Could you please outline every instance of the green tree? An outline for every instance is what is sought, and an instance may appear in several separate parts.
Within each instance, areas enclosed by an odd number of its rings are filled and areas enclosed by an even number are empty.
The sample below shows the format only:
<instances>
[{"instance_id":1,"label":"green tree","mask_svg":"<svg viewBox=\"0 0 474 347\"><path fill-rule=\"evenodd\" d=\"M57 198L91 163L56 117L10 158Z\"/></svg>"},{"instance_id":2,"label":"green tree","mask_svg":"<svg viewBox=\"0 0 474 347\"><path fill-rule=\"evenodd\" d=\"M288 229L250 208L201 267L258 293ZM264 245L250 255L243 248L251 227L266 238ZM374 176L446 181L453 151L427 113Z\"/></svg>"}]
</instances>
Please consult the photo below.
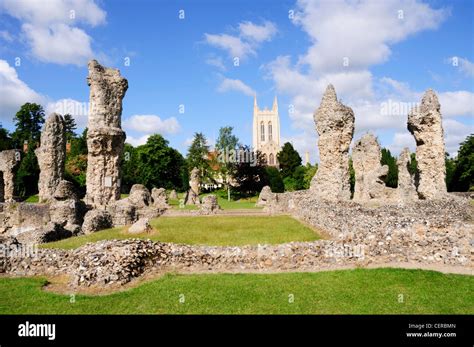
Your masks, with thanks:
<instances>
[{"instance_id":1,"label":"green tree","mask_svg":"<svg viewBox=\"0 0 474 347\"><path fill-rule=\"evenodd\" d=\"M239 197L246 197L253 196L259 193L264 186L269 184L266 171L266 162L261 152L257 151L254 155L255 156L253 161L241 161L236 164L234 179L237 185L233 188ZM249 146L240 146L239 150L248 153L252 153Z\"/></svg>"},{"instance_id":2,"label":"green tree","mask_svg":"<svg viewBox=\"0 0 474 347\"><path fill-rule=\"evenodd\" d=\"M78 155L85 155L88 153L87 144L87 129L86 127L81 135L82 136L78 136L71 138L70 142L71 144L71 148L69 154L68 152L68 157L72 158Z\"/></svg>"},{"instance_id":3,"label":"green tree","mask_svg":"<svg viewBox=\"0 0 474 347\"><path fill-rule=\"evenodd\" d=\"M32 195L38 194L38 186L39 174L40 172L36 156L31 149L22 155L22 158L15 175L15 179L14 184L16 193L21 200L25 199Z\"/></svg>"},{"instance_id":4,"label":"green tree","mask_svg":"<svg viewBox=\"0 0 474 347\"><path fill-rule=\"evenodd\" d=\"M208 157L209 153L209 145L207 144L207 140L203 133L195 133L194 138L188 150L187 159L188 166L190 171L195 167L199 169L202 177L210 177L210 166Z\"/></svg>"},{"instance_id":5,"label":"green tree","mask_svg":"<svg viewBox=\"0 0 474 347\"><path fill-rule=\"evenodd\" d=\"M45 121L45 115L42 106L34 103L25 103L15 115L13 119L15 126L15 130L12 134L13 145L17 148L21 148L26 140L32 148L40 141L41 129Z\"/></svg>"},{"instance_id":6,"label":"green tree","mask_svg":"<svg viewBox=\"0 0 474 347\"><path fill-rule=\"evenodd\" d=\"M391 154L390 150L386 149L387 148L382 148L381 153L381 162L380 160L381 165L387 165L389 169L385 182L386 186L390 187L395 188L398 186L398 172L397 161L395 157Z\"/></svg>"},{"instance_id":7,"label":"green tree","mask_svg":"<svg viewBox=\"0 0 474 347\"><path fill-rule=\"evenodd\" d=\"M266 169L268 184L273 192L276 193L283 193L285 189L285 186L282 178L280 173L278 169L274 167L268 166Z\"/></svg>"},{"instance_id":8,"label":"green tree","mask_svg":"<svg viewBox=\"0 0 474 347\"><path fill-rule=\"evenodd\" d=\"M130 143L125 143L121 163L122 176L121 181L121 188L123 193L127 193L131 190L132 185L137 183L139 175L140 175L138 165L137 151Z\"/></svg>"},{"instance_id":9,"label":"green tree","mask_svg":"<svg viewBox=\"0 0 474 347\"><path fill-rule=\"evenodd\" d=\"M136 156L130 160L136 160L136 168L137 176L136 183L142 183L150 189L154 187L162 187L168 189L176 189L180 191L186 190L188 186L189 175L185 159L177 150L168 146L169 142L160 135L156 134L149 137L145 145L139 146L135 149Z\"/></svg>"},{"instance_id":10,"label":"green tree","mask_svg":"<svg viewBox=\"0 0 474 347\"><path fill-rule=\"evenodd\" d=\"M224 183L227 190L227 198L229 202L231 195L230 188L230 179L232 176L234 167L233 163L228 160L231 152L236 150L239 141L237 137L232 133L234 127L227 126L229 127L221 127L219 131L219 135L215 147L218 152L219 164L219 172L221 175Z\"/></svg>"},{"instance_id":11,"label":"green tree","mask_svg":"<svg viewBox=\"0 0 474 347\"><path fill-rule=\"evenodd\" d=\"M7 129L3 128L0 122L0 151L11 149L12 143L10 135Z\"/></svg>"},{"instance_id":12,"label":"green tree","mask_svg":"<svg viewBox=\"0 0 474 347\"><path fill-rule=\"evenodd\" d=\"M77 125L74 118L69 114L65 114L63 117L64 119L65 131L67 140L70 141L77 136L75 132L76 128L77 130Z\"/></svg>"},{"instance_id":13,"label":"green tree","mask_svg":"<svg viewBox=\"0 0 474 347\"><path fill-rule=\"evenodd\" d=\"M303 181L303 189L309 189L312 180L317 171L318 167L318 166L316 163L313 167L312 165L308 163L306 166L306 170Z\"/></svg>"},{"instance_id":14,"label":"green tree","mask_svg":"<svg viewBox=\"0 0 474 347\"><path fill-rule=\"evenodd\" d=\"M353 197L355 185L355 170L354 170L352 157L349 157L349 168L350 180L350 184L351 198Z\"/></svg>"},{"instance_id":15,"label":"green tree","mask_svg":"<svg viewBox=\"0 0 474 347\"><path fill-rule=\"evenodd\" d=\"M451 191L453 178L456 167L456 161L454 158L450 158L450 156L448 152L445 153L445 158L446 176L445 178L446 184L448 191Z\"/></svg>"},{"instance_id":16,"label":"green tree","mask_svg":"<svg viewBox=\"0 0 474 347\"><path fill-rule=\"evenodd\" d=\"M65 179L73 183L80 195L84 196L86 192L86 187L87 165L87 154L78 154L74 156L68 156L66 160L65 169Z\"/></svg>"},{"instance_id":17,"label":"green tree","mask_svg":"<svg viewBox=\"0 0 474 347\"><path fill-rule=\"evenodd\" d=\"M286 142L283 146L282 150L277 154L277 157L282 177L284 178L292 176L297 167L301 165L302 160L300 156L297 151L293 148L292 143Z\"/></svg>"},{"instance_id":18,"label":"green tree","mask_svg":"<svg viewBox=\"0 0 474 347\"><path fill-rule=\"evenodd\" d=\"M87 160L87 127L83 132L81 136L76 136L70 139L71 148L66 157L65 170L65 178L74 184L78 192L82 195L84 195L86 191Z\"/></svg>"},{"instance_id":19,"label":"green tree","mask_svg":"<svg viewBox=\"0 0 474 347\"><path fill-rule=\"evenodd\" d=\"M419 179L419 172L417 166L416 153L411 153L410 156L410 162L408 165L408 170L414 179L414 183L416 187L418 187Z\"/></svg>"},{"instance_id":20,"label":"green tree","mask_svg":"<svg viewBox=\"0 0 474 347\"><path fill-rule=\"evenodd\" d=\"M472 191L474 188L474 134L470 134L461 144L456 160L456 166L452 175L450 191Z\"/></svg>"}]
</instances>

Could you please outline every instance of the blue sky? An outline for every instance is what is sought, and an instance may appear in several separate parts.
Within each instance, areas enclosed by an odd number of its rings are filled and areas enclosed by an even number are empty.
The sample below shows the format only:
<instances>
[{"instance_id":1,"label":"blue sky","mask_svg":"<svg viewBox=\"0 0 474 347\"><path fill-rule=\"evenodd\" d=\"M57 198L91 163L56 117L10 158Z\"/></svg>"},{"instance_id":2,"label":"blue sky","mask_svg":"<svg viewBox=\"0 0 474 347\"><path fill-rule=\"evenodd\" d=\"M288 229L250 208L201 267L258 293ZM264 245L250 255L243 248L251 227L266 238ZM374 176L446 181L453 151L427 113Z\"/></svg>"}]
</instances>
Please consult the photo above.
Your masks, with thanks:
<instances>
[{"instance_id":1,"label":"blue sky","mask_svg":"<svg viewBox=\"0 0 474 347\"><path fill-rule=\"evenodd\" d=\"M414 140L406 130L406 112L387 114L381 110L389 103L402 109L420 101L424 91L431 87L438 93L442 106L447 151L455 154L460 141L474 131L474 6L472 1L423 1L419 0L385 1L186 1L2 0L0 6L0 121L4 127L12 129L11 118L21 104L28 101L40 102L48 112L70 109L82 129L87 121L88 88L86 81L88 59L95 58L107 66L118 68L129 81L129 88L123 102L123 124L129 143L142 144L150 134L156 132L163 134L184 155L194 132L204 132L212 145L221 126L233 126L241 142L250 144L254 92L258 97L259 106L271 105L274 95L278 95L283 140L292 142L302 155L308 150L312 161L318 161L317 137L312 116L328 83L333 83L340 98L355 110L356 122L355 140L367 131L377 134L382 144L397 154L405 145L414 150Z\"/></svg>"}]
</instances>

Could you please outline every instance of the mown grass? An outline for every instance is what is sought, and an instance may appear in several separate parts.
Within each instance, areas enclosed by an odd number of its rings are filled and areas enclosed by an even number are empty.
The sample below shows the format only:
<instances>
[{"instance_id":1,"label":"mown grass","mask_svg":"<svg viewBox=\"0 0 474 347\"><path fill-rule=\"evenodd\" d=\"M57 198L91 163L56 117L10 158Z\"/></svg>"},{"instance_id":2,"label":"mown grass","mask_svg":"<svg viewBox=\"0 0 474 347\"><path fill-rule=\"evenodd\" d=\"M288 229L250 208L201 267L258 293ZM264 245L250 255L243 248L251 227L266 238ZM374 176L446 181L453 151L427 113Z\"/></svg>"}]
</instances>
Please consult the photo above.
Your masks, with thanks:
<instances>
[{"instance_id":1,"label":"mown grass","mask_svg":"<svg viewBox=\"0 0 474 347\"><path fill-rule=\"evenodd\" d=\"M152 234L128 235L125 228L113 228L86 235L66 239L41 245L42 247L71 249L79 247L89 242L94 242L109 239L123 239L132 237L147 238L157 241L190 244L223 245L235 246L253 244L276 244L294 241L312 241L321 238L314 230L302 224L298 221L288 216L193 216L163 217L151 221L151 225L155 228L156 232Z\"/></svg>"},{"instance_id":2,"label":"mown grass","mask_svg":"<svg viewBox=\"0 0 474 347\"><path fill-rule=\"evenodd\" d=\"M254 206L259 198L257 196L248 198L244 198L237 200L233 200L229 201L225 198L218 196L218 203L223 210L236 209L261 209L261 207ZM198 206L192 205L180 205L180 199L185 199L185 193L178 193L178 199L170 199L169 202L170 206L174 209L191 210L196 210ZM199 196L201 199L208 194L203 194Z\"/></svg>"},{"instance_id":3,"label":"mown grass","mask_svg":"<svg viewBox=\"0 0 474 347\"><path fill-rule=\"evenodd\" d=\"M90 295L74 295L75 302L71 304L71 296L48 292L41 289L47 280L39 278L0 278L0 314L474 314L474 300L472 295L474 288L474 277L463 275L449 275L431 271L396 269L358 269L350 270L314 273L254 274L228 274L168 275L128 290L107 295L94 296Z\"/></svg>"}]
</instances>

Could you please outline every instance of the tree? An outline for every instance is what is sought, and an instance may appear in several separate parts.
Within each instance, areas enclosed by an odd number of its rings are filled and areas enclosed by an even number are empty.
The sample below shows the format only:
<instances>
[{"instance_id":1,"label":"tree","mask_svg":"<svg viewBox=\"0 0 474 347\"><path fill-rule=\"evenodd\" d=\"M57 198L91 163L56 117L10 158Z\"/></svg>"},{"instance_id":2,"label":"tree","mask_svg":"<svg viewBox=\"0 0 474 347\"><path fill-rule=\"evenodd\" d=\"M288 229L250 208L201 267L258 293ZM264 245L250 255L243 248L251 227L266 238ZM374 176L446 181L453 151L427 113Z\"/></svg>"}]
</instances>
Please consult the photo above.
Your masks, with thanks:
<instances>
[{"instance_id":1,"label":"tree","mask_svg":"<svg viewBox=\"0 0 474 347\"><path fill-rule=\"evenodd\" d=\"M237 162L235 170L234 179L236 182L236 187L233 187L241 197L253 196L259 193L264 186L268 184L267 176L265 168L266 166L266 162L262 153L258 151L254 153L255 157L253 162L249 160L245 161L244 160ZM240 146L239 150L248 153L252 153L249 146Z\"/></svg>"},{"instance_id":2,"label":"tree","mask_svg":"<svg viewBox=\"0 0 474 347\"><path fill-rule=\"evenodd\" d=\"M232 162L228 158L231 152L236 150L239 141L237 137L232 134L233 127L221 127L219 131L219 136L216 142L216 149L219 153L218 157L220 158L219 163L219 171L221 175L227 190L227 198L230 202L230 184L229 180L232 175L234 166Z\"/></svg>"},{"instance_id":3,"label":"tree","mask_svg":"<svg viewBox=\"0 0 474 347\"><path fill-rule=\"evenodd\" d=\"M15 115L13 119L16 128L12 135L13 145L17 148L22 148L22 147L26 140L32 148L40 141L41 129L45 121L45 115L42 106L34 103L25 103Z\"/></svg>"},{"instance_id":4,"label":"tree","mask_svg":"<svg viewBox=\"0 0 474 347\"><path fill-rule=\"evenodd\" d=\"M282 178L280 173L278 169L274 167L268 166L266 169L267 180L272 192L277 193L283 193L285 189L285 186Z\"/></svg>"},{"instance_id":5,"label":"tree","mask_svg":"<svg viewBox=\"0 0 474 347\"><path fill-rule=\"evenodd\" d=\"M168 146L169 142L160 135L156 134L149 137L145 145L138 146L132 154L134 156L130 159L132 163L136 161L136 168L131 172L136 173L136 183L142 183L150 189L154 187L162 187L168 189L176 189L180 191L184 191L188 188L189 174L185 159L177 150Z\"/></svg>"},{"instance_id":6,"label":"tree","mask_svg":"<svg viewBox=\"0 0 474 347\"><path fill-rule=\"evenodd\" d=\"M14 185L16 194L18 195L20 199L24 199L30 196L38 193L38 186L39 174L40 172L36 156L33 150L29 149L22 157L23 157L16 172Z\"/></svg>"},{"instance_id":7,"label":"tree","mask_svg":"<svg viewBox=\"0 0 474 347\"><path fill-rule=\"evenodd\" d=\"M451 187L450 187L452 191L470 191L474 189L474 134L470 134L466 139L463 143L462 141L456 160L456 166L453 173L451 181Z\"/></svg>"},{"instance_id":8,"label":"tree","mask_svg":"<svg viewBox=\"0 0 474 347\"><path fill-rule=\"evenodd\" d=\"M303 181L303 189L309 189L312 180L317 171L318 167L318 166L316 163L313 167L312 165L308 163L306 166L306 170Z\"/></svg>"},{"instance_id":9,"label":"tree","mask_svg":"<svg viewBox=\"0 0 474 347\"><path fill-rule=\"evenodd\" d=\"M193 141L188 150L187 161L190 171L195 167L199 169L202 177L208 177L210 168L208 157L209 153L209 146L207 142L206 138L203 133L195 133Z\"/></svg>"},{"instance_id":10,"label":"tree","mask_svg":"<svg viewBox=\"0 0 474 347\"><path fill-rule=\"evenodd\" d=\"M385 182L386 186L394 188L397 188L398 184L398 170L397 161L395 157L391 155L391 151L385 148L382 148L381 153L381 165L387 165L389 169L388 173L386 177Z\"/></svg>"},{"instance_id":11,"label":"tree","mask_svg":"<svg viewBox=\"0 0 474 347\"><path fill-rule=\"evenodd\" d=\"M77 136L75 132L76 128L77 130L77 125L74 118L69 114L66 114L62 117L64 118L64 122L66 137L67 140L70 141Z\"/></svg>"},{"instance_id":12,"label":"tree","mask_svg":"<svg viewBox=\"0 0 474 347\"><path fill-rule=\"evenodd\" d=\"M281 172L282 177L284 178L292 176L297 167L301 165L302 160L300 156L297 151L293 148L292 143L286 142L283 147L281 151L277 154L277 158Z\"/></svg>"},{"instance_id":13,"label":"tree","mask_svg":"<svg viewBox=\"0 0 474 347\"><path fill-rule=\"evenodd\" d=\"M84 195L86 191L87 160L87 129L86 127L81 136L77 137L77 136L70 139L71 148L66 157L65 170L65 178L74 184L78 192Z\"/></svg>"},{"instance_id":14,"label":"tree","mask_svg":"<svg viewBox=\"0 0 474 347\"><path fill-rule=\"evenodd\" d=\"M350 184L351 198L353 197L355 186L355 171L353 165L353 161L352 157L349 157L349 168L350 180Z\"/></svg>"},{"instance_id":15,"label":"tree","mask_svg":"<svg viewBox=\"0 0 474 347\"><path fill-rule=\"evenodd\" d=\"M70 152L68 153L68 157L72 158L78 155L87 155L88 151L87 144L87 133L88 129L86 127L80 137L75 137L70 140L71 146Z\"/></svg>"},{"instance_id":16,"label":"tree","mask_svg":"<svg viewBox=\"0 0 474 347\"><path fill-rule=\"evenodd\" d=\"M6 150L11 148L12 143L10 135L7 129L3 128L0 122L0 151Z\"/></svg>"},{"instance_id":17,"label":"tree","mask_svg":"<svg viewBox=\"0 0 474 347\"><path fill-rule=\"evenodd\" d=\"M446 186L448 190L449 191L453 191L451 190L453 183L453 178L456 167L456 161L454 158L450 158L450 156L448 152L446 152L445 154L445 158L446 178L445 176Z\"/></svg>"}]
</instances>

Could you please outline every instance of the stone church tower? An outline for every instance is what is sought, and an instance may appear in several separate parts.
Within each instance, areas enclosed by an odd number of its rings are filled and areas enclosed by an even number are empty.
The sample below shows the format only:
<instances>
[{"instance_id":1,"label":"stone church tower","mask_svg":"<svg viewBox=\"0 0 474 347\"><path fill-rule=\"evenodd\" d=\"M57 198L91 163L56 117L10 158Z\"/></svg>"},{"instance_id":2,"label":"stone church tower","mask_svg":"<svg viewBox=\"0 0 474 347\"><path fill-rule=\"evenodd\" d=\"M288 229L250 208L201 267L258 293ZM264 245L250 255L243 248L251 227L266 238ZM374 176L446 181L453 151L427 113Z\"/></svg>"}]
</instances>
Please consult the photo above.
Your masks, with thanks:
<instances>
[{"instance_id":1,"label":"stone church tower","mask_svg":"<svg viewBox=\"0 0 474 347\"><path fill-rule=\"evenodd\" d=\"M278 166L277 158L277 154L280 150L280 123L278 111L278 105L276 95L271 110L264 108L263 110L258 108L256 95L254 98L253 125L253 151L259 150L264 156L268 165L271 166Z\"/></svg>"}]
</instances>

